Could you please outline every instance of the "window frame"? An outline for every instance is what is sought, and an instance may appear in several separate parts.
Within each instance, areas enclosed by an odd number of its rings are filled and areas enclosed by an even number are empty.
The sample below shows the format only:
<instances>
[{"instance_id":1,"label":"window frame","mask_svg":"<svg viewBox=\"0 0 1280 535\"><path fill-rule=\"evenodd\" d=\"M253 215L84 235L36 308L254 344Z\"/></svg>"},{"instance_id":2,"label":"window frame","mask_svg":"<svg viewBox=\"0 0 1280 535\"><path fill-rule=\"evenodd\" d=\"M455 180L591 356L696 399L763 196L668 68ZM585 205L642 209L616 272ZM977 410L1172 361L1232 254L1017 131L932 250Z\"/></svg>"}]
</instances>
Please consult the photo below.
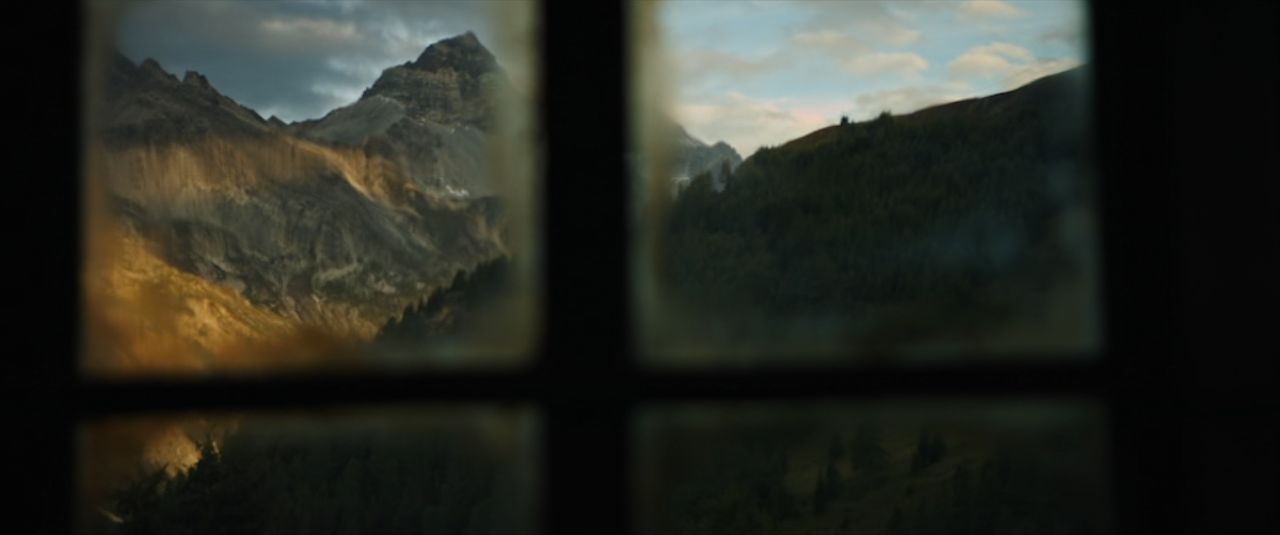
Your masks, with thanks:
<instances>
[{"instance_id":1,"label":"window frame","mask_svg":"<svg viewBox=\"0 0 1280 535\"><path fill-rule=\"evenodd\" d=\"M215 378L204 380L93 380L77 373L78 288L69 284L62 296L71 304L62 354L74 357L34 363L43 380L28 386L51 415L36 431L48 443L42 453L54 469L44 476L66 484L49 484L50 517L28 516L37 525L52 518L69 530L75 486L75 431L80 424L105 417L144 413L213 410L286 410L338 405L383 406L416 403L488 402L533 404L542 415L543 532L554 533L631 532L631 419L636 408L649 401L866 401L891 396L949 396L1009 400L1046 396L1099 400L1107 407L1117 532L1180 528L1174 515L1158 514L1179 501L1176 487L1143 476L1151 469L1177 465L1176 413L1185 403L1174 385L1172 365L1159 359L1173 352L1172 238L1164 228L1173 218L1169 193L1104 177L1151 173L1144 163L1168 159L1164 141L1133 142L1134 122L1145 121L1149 130L1170 125L1159 107L1131 107L1125 102L1157 82L1130 83L1148 76L1158 80L1169 68L1159 61L1136 65L1129 60L1147 54L1163 58L1160 38L1146 44L1127 43L1126 34L1139 24L1163 35L1172 16L1129 13L1113 4L1090 3L1090 39L1094 53L1094 113L1099 165L1105 321L1104 342L1096 358L1000 365L962 364L937 368L883 369L849 368L776 370L668 371L639 367L630 342L630 252L626 184L625 162L627 9L624 2L544 2L541 6L542 95L540 103L545 152L542 235L545 325L532 364L526 369L357 375L307 374L261 378ZM73 182L62 191L70 206L66 245L50 261L66 267L67 280L79 280L79 189ZM1156 218L1127 216L1131 205L1155 202ZM71 68L67 92L77 94L80 74ZM67 147L79 146L77 129L62 132ZM62 161L65 176L79 176L76 160ZM69 43L76 58L81 37L73 24ZM1168 404L1158 411L1148 405L1149 397ZM1164 452L1149 447L1164 442L1175 445Z\"/></svg>"}]
</instances>

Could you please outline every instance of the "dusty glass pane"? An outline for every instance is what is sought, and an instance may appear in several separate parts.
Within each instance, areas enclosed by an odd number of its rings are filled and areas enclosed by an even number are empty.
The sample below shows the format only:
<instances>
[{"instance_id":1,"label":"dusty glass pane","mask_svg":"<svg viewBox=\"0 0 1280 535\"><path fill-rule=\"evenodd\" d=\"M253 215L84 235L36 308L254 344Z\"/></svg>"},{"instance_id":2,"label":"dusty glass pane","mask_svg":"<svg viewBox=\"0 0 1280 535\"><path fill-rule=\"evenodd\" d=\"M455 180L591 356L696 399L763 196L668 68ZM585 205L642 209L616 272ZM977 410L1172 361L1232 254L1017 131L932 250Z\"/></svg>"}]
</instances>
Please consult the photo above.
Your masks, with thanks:
<instances>
[{"instance_id":1,"label":"dusty glass pane","mask_svg":"<svg viewBox=\"0 0 1280 535\"><path fill-rule=\"evenodd\" d=\"M1103 417L1096 403L1031 401L979 402L933 400L852 405L661 405L642 410L636 425L636 491L635 530L641 533L1094 533L1110 531L1112 514Z\"/></svg>"},{"instance_id":2,"label":"dusty glass pane","mask_svg":"<svg viewBox=\"0 0 1280 535\"><path fill-rule=\"evenodd\" d=\"M84 232L82 369L95 375L201 374L292 369L516 364L522 361L533 331L533 192L536 186L531 135L536 84L532 2L94 2L86 2L83 153Z\"/></svg>"},{"instance_id":3,"label":"dusty glass pane","mask_svg":"<svg viewBox=\"0 0 1280 535\"><path fill-rule=\"evenodd\" d=\"M331 412L173 415L119 418L87 423L79 432L77 528L80 532L133 533L527 533L537 531L538 420L532 410L483 407L449 407L425 409L349 410Z\"/></svg>"},{"instance_id":4,"label":"dusty glass pane","mask_svg":"<svg viewBox=\"0 0 1280 535\"><path fill-rule=\"evenodd\" d=\"M1100 341L1089 69L1084 8L1081 2L721 2L633 2L633 52L637 211L635 288L639 336L649 361L665 365L810 363L876 357L906 363L982 354L985 358L1090 355Z\"/></svg>"}]
</instances>

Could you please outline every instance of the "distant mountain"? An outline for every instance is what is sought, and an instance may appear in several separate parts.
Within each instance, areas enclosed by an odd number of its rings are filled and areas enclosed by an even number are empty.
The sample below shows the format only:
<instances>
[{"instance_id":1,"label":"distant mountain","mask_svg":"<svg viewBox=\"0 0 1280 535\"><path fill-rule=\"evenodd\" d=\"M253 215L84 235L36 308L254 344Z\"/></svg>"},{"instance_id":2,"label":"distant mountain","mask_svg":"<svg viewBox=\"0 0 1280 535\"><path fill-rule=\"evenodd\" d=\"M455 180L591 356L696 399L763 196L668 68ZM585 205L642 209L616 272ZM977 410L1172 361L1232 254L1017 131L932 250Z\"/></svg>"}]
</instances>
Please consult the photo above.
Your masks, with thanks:
<instances>
[{"instance_id":1,"label":"distant mountain","mask_svg":"<svg viewBox=\"0 0 1280 535\"><path fill-rule=\"evenodd\" d=\"M186 72L182 80L167 72L154 60L149 58L136 66L122 55L115 53L107 75L105 129L100 138L115 147L145 144L156 145L196 141L211 136L258 138L266 137L273 127L256 113L217 91L202 74L191 71Z\"/></svg>"},{"instance_id":2,"label":"distant mountain","mask_svg":"<svg viewBox=\"0 0 1280 535\"><path fill-rule=\"evenodd\" d=\"M487 179L485 144L494 122L498 99L514 97L511 83L492 55L471 32L431 44L415 61L386 69L357 102L331 112L319 120L305 121L291 126L291 131L306 139L343 146L358 147L394 160L423 188L458 197L493 195L495 191Z\"/></svg>"},{"instance_id":3,"label":"distant mountain","mask_svg":"<svg viewBox=\"0 0 1280 535\"><path fill-rule=\"evenodd\" d=\"M379 95L404 103L410 116L443 124L463 124L485 129L493 124L495 117L495 105L493 94L500 91L510 91L510 81L499 67L493 54L482 45L473 33L468 32L459 36L443 40L429 46L415 61L387 69L375 83L362 95L361 100Z\"/></svg>"},{"instance_id":4,"label":"distant mountain","mask_svg":"<svg viewBox=\"0 0 1280 535\"><path fill-rule=\"evenodd\" d=\"M710 146L689 134L682 126L672 124L676 131L675 137L676 149L673 160L676 170L675 180L679 189L685 187L691 179L706 172L711 174L713 184L717 190L723 189L725 181L731 173L742 161L741 156L729 145L721 140Z\"/></svg>"},{"instance_id":5,"label":"distant mountain","mask_svg":"<svg viewBox=\"0 0 1280 535\"><path fill-rule=\"evenodd\" d=\"M488 179L486 147L497 98L509 85L493 57L470 32L429 46L416 61L387 69L361 99L318 120L287 124L274 117L268 120L217 91L203 75L189 71L180 81L149 58L137 66L117 53L107 75L102 116L93 143L92 187L103 191L120 232L109 239L129 244L134 257L105 263L104 273L127 272L98 277L99 297L115 299L116 310L137 304L138 292L119 286L142 254L156 260L145 264L169 273L173 281L205 281L221 295L215 299L205 286L162 290L164 316L174 319L178 351L204 366L216 366L219 353L232 344L279 334L282 324L361 339L371 338L386 321L452 279L453 274L505 254L502 210ZM100 326L111 340L154 331L128 325L129 317L117 317ZM149 351L149 345L135 341L107 351L106 366L136 358L130 352ZM258 331L232 328L229 318L248 317L245 306L269 317Z\"/></svg>"},{"instance_id":6,"label":"distant mountain","mask_svg":"<svg viewBox=\"0 0 1280 535\"><path fill-rule=\"evenodd\" d=\"M1051 309L1063 317L1083 318L1087 291L1090 181L1081 164L1085 144L1083 71L1078 69L1046 77L1010 92L933 107L911 114L824 128L774 148L762 148L737 167L721 193L709 176L694 180L676 200L663 233L664 247L661 274L675 297L699 312L689 325L723 321L722 330L746 345L752 332L781 347L797 347L793 343L893 345L939 336L979 340L1002 329L1008 321L1041 321ZM1079 340L1079 334L1050 334L1048 329L1034 332L1037 340ZM750 314L758 323L736 323L731 318Z\"/></svg>"}]
</instances>

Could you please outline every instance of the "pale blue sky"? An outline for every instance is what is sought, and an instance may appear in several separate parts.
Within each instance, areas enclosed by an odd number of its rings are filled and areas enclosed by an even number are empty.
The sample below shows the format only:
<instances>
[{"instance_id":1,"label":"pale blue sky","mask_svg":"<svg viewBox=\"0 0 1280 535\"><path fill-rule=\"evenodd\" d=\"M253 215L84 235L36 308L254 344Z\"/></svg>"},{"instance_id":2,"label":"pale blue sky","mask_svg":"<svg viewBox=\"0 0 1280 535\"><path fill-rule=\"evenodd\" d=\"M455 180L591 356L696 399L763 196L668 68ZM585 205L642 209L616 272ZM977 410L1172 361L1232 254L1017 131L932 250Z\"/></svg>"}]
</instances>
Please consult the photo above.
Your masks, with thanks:
<instances>
[{"instance_id":1,"label":"pale blue sky","mask_svg":"<svg viewBox=\"0 0 1280 535\"><path fill-rule=\"evenodd\" d=\"M712 1L669 0L658 4L659 27L677 73L673 114L694 135L708 142L725 140L746 156L762 145L776 145L837 121L842 114L864 121L885 110L903 114L937 103L1000 92L1087 61L1085 5L1075 0L943 0Z\"/></svg>"}]
</instances>

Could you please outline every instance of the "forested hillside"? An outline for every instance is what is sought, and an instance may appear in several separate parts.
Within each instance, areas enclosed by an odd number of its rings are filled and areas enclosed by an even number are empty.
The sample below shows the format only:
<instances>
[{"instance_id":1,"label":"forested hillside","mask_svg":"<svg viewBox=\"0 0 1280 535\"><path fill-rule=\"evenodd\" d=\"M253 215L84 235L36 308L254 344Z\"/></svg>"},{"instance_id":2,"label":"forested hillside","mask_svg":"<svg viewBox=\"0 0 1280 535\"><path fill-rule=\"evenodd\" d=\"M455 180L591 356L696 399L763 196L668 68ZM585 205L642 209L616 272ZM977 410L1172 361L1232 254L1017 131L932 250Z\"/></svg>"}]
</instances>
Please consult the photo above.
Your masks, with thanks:
<instances>
[{"instance_id":1,"label":"forested hillside","mask_svg":"<svg viewBox=\"0 0 1280 535\"><path fill-rule=\"evenodd\" d=\"M492 413L469 413L439 417L432 422L365 414L360 422L250 420L238 431L217 439L209 436L200 441L200 459L193 467L170 478L164 470L142 473L117 488L94 517L92 530L120 533L450 533L512 533L532 530L531 472L517 436L493 435L514 431L515 420L495 420ZM476 421L500 424L487 429Z\"/></svg>"},{"instance_id":2,"label":"forested hillside","mask_svg":"<svg viewBox=\"0 0 1280 535\"><path fill-rule=\"evenodd\" d=\"M829 410L783 411L694 409L654 413L641 438L646 447L639 476L637 523L642 533L861 533L881 534L1106 533L1112 514L1108 505L1101 426L1096 416L1072 407L1006 407L990 410L949 407L945 414L938 411Z\"/></svg>"},{"instance_id":3,"label":"forested hillside","mask_svg":"<svg viewBox=\"0 0 1280 535\"><path fill-rule=\"evenodd\" d=\"M407 344L422 344L445 339L461 334L468 322L503 297L508 297L512 287L511 262L507 257L500 257L478 265L473 271L458 271L450 284L435 291L424 301L411 306L398 318L393 318L378 331L377 342Z\"/></svg>"},{"instance_id":4,"label":"forested hillside","mask_svg":"<svg viewBox=\"0 0 1280 535\"><path fill-rule=\"evenodd\" d=\"M1012 313L1045 307L1049 288L1081 277L1080 237L1071 233L1090 196L1088 179L1082 173L1081 69L1047 77L1011 92L943 105L900 117L886 113L871 121L828 127L778 147L763 147L738 167L723 192L716 192L708 175L699 176L676 200L665 224L659 271L672 296L701 313L721 317L731 313L767 321L796 318L833 320L843 341L890 345L949 328L989 325Z\"/></svg>"}]
</instances>

